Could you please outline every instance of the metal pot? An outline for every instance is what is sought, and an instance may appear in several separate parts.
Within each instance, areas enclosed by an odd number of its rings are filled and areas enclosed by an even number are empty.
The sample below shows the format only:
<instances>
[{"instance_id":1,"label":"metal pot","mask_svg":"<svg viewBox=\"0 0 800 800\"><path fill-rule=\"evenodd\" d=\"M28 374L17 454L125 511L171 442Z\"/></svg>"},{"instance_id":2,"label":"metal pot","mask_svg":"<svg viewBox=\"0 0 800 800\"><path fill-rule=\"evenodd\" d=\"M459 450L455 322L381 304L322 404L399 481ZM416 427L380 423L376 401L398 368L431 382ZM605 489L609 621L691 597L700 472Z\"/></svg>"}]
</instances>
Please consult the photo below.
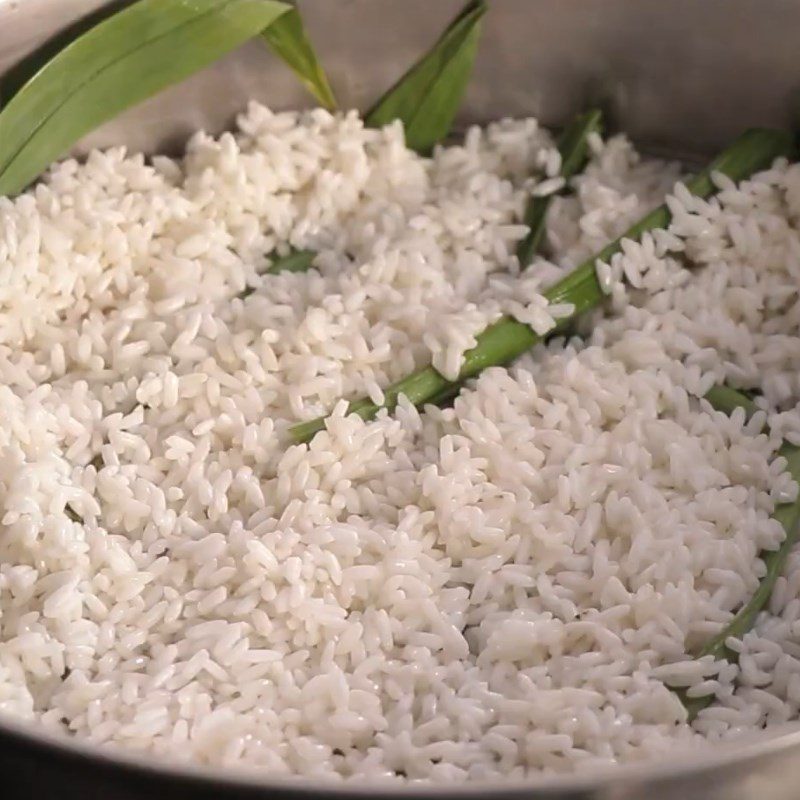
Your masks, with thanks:
<instances>
[{"instance_id":1,"label":"metal pot","mask_svg":"<svg viewBox=\"0 0 800 800\"><path fill-rule=\"evenodd\" d=\"M558 4L548 0L493 0L462 119L463 123L532 114L555 126L589 103L601 101L610 112L613 125L627 131L643 148L688 159L715 150L749 125L790 125L798 82L796 32L800 27L800 5L794 0L671 0L576 0ZM338 787L305 781L288 782L253 772L178 767L134 754L118 754L0 719L0 770L3 798L72 798L113 800L231 798L296 798L318 796L374 796L376 788ZM800 795L800 731L763 734L696 755L674 753L668 762L629 765L602 774L548 778L515 784L376 790L392 796L447 798L483 796L569 800L671 799L790 800ZM460 0L404 0L301 0L303 14L343 105L364 108L424 49L460 5ZM256 41L183 84L138 107L92 134L76 150L119 143L150 152L175 148L193 129L222 130L250 97L279 109L309 104L297 81ZM89 14L130 0L0 0L0 75L56 35L80 26Z\"/></svg>"}]
</instances>

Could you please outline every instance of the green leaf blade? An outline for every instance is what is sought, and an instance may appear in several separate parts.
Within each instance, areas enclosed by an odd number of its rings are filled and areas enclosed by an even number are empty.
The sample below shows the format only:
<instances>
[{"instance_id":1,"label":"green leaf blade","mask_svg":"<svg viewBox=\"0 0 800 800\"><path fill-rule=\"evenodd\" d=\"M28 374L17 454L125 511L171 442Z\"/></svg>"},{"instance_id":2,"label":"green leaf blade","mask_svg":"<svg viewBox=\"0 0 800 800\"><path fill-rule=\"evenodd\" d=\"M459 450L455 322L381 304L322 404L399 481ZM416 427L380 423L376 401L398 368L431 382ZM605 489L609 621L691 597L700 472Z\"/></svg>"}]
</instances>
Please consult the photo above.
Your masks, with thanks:
<instances>
[{"instance_id":1,"label":"green leaf blade","mask_svg":"<svg viewBox=\"0 0 800 800\"><path fill-rule=\"evenodd\" d=\"M295 6L264 30L262 35L269 46L289 67L298 77L314 98L325 108L331 111L337 109L337 102L325 72L320 63L305 30L300 13Z\"/></svg>"},{"instance_id":2,"label":"green leaf blade","mask_svg":"<svg viewBox=\"0 0 800 800\"><path fill-rule=\"evenodd\" d=\"M484 0L472 0L451 24L430 50L405 73L402 77L373 107L364 119L370 127L379 127L399 118L404 123L407 146L420 152L427 152L450 131L473 67L480 33L480 22L487 9Z\"/></svg>"},{"instance_id":3,"label":"green leaf blade","mask_svg":"<svg viewBox=\"0 0 800 800\"><path fill-rule=\"evenodd\" d=\"M711 655L716 661L722 659L735 663L738 659L738 654L726 645L729 637L740 639L752 629L759 615L766 607L778 578L782 573L791 552L800 539L800 498L792 502L778 505L772 516L784 529L786 537L777 550L764 552L760 555L767 569L752 597L719 632L704 645L697 654L698 658ZM714 386L704 397L717 410L729 415L737 408L742 408L748 418L757 410L756 404L744 394L727 386ZM714 701L714 694L690 698L684 689L674 689L686 709L689 721L694 720L699 713ZM800 482L800 447L784 441L777 455L787 459L786 468L794 480Z\"/></svg>"},{"instance_id":4,"label":"green leaf blade","mask_svg":"<svg viewBox=\"0 0 800 800\"><path fill-rule=\"evenodd\" d=\"M313 262L317 255L316 251L291 248L285 256L278 255L276 251L271 252L267 257L269 261L269 266L258 274L275 275L283 272L300 273L306 272L313 267ZM257 290L251 285L237 295L241 299L247 298Z\"/></svg>"},{"instance_id":5,"label":"green leaf blade","mask_svg":"<svg viewBox=\"0 0 800 800\"><path fill-rule=\"evenodd\" d=\"M753 415L758 409L756 403L751 399L739 391L723 384L711 388L705 396L705 398L714 409L730 416L738 408L742 408L747 418Z\"/></svg>"},{"instance_id":6,"label":"green leaf blade","mask_svg":"<svg viewBox=\"0 0 800 800\"><path fill-rule=\"evenodd\" d=\"M277 274L283 272L307 272L313 265L313 261L317 254L315 251L309 250L292 249L287 255L283 256L274 255L270 257L270 265L265 272L268 274Z\"/></svg>"},{"instance_id":7,"label":"green leaf blade","mask_svg":"<svg viewBox=\"0 0 800 800\"><path fill-rule=\"evenodd\" d=\"M473 377L489 366L508 363L545 338L537 335L530 327L510 317L503 317L479 334L476 346L467 352L457 381L452 382L439 375L431 366L425 367L384 389L385 401L381 406L363 398L350 404L349 411L367 419L373 417L382 407L393 409L400 394L404 394L413 405L421 406L466 378ZM636 240L645 232L666 226L671 218L668 206L662 205L650 212L633 225L622 235L580 265L544 293L550 304L568 303L573 306L572 314L561 319L550 335L557 333L582 313L600 305L605 298L596 273L597 261L607 261L620 250L624 239ZM758 170L769 167L775 158L793 153L793 137L784 130L755 129L746 132L736 140L702 172L685 185L692 194L705 198L717 190L710 176L713 171L721 171L736 182L742 180ZM325 427L325 418L321 417L292 427L289 432L295 441L306 442Z\"/></svg>"},{"instance_id":8,"label":"green leaf blade","mask_svg":"<svg viewBox=\"0 0 800 800\"><path fill-rule=\"evenodd\" d=\"M183 0L166 3L161 0L140 0L80 36L46 64L17 93L0 113L0 195L18 193L81 137L128 108L186 78L259 33L290 8L277 0Z\"/></svg>"},{"instance_id":9,"label":"green leaf blade","mask_svg":"<svg viewBox=\"0 0 800 800\"><path fill-rule=\"evenodd\" d=\"M593 109L576 117L564 130L558 140L558 149L561 156L561 164L560 175L567 181L583 169L588 159L588 138L591 133L600 133L602 126L602 112L598 109ZM522 268L529 266L534 256L539 252L545 232L547 214L553 195L542 197L530 197L523 220L524 224L528 226L530 232L518 243L516 254Z\"/></svg>"},{"instance_id":10,"label":"green leaf blade","mask_svg":"<svg viewBox=\"0 0 800 800\"><path fill-rule=\"evenodd\" d=\"M564 130L559 138L558 147L562 160L560 174L567 180L582 171L588 159L589 149L589 136L594 133L600 134L602 127L602 111L598 109L592 109L575 118Z\"/></svg>"},{"instance_id":11,"label":"green leaf blade","mask_svg":"<svg viewBox=\"0 0 800 800\"><path fill-rule=\"evenodd\" d=\"M480 30L479 22L487 10L484 0L472 0L446 30L431 50L410 68L403 76L378 102L363 119L368 127L380 127L398 119L403 122L407 147L425 153L449 133L473 67ZM324 104L325 90L311 84L309 76L316 59L309 45L304 58L279 44L288 30L295 39L302 34L302 22L298 13L293 10L266 31L264 37L305 82L310 91ZM293 66L292 57L298 62Z\"/></svg>"}]
</instances>

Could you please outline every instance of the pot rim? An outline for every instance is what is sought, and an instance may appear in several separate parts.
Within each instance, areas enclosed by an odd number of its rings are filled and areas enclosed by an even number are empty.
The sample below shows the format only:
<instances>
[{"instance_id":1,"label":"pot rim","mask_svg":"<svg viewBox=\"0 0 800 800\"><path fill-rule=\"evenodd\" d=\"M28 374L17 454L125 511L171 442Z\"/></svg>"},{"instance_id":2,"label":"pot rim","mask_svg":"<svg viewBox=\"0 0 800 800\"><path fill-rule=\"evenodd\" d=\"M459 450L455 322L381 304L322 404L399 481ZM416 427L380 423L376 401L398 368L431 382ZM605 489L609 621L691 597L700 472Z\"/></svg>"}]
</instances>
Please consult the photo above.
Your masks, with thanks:
<instances>
[{"instance_id":1,"label":"pot rim","mask_svg":"<svg viewBox=\"0 0 800 800\"><path fill-rule=\"evenodd\" d=\"M332 798L375 796L376 792L398 798L448 797L471 798L487 795L510 798L535 792L554 797L574 797L646 785L648 791L673 782L709 778L734 765L737 772L751 770L761 762L800 747L800 725L790 723L757 732L738 740L712 743L698 751L689 744L668 751L669 759L662 753L645 760L600 768L587 772L544 775L539 778L504 781L490 780L471 781L450 789L435 783L404 785L394 782L367 780L337 782L301 777L274 775L255 767L237 766L218 767L156 758L148 751L137 751L98 744L45 729L37 730L36 724L5 717L0 719L0 735L9 736L24 745L32 746L72 760L93 762L97 765L151 779L167 779L213 787L247 790L251 792L280 790L288 794L300 795L307 793Z\"/></svg>"}]
</instances>

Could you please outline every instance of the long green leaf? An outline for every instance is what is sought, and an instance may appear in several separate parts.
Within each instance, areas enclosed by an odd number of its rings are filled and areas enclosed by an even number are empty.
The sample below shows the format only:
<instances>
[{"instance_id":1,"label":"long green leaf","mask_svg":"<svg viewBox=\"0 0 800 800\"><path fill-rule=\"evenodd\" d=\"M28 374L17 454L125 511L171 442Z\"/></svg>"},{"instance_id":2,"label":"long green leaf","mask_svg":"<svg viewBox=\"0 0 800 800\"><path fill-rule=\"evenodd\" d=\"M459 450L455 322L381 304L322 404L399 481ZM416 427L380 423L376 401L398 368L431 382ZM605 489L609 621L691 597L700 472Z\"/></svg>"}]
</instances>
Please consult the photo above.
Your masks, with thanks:
<instances>
[{"instance_id":1,"label":"long green leaf","mask_svg":"<svg viewBox=\"0 0 800 800\"><path fill-rule=\"evenodd\" d=\"M263 33L263 37L274 52L292 69L312 95L328 110L334 110L337 105L336 100L326 75L307 36L299 11L294 6L267 28Z\"/></svg>"},{"instance_id":2,"label":"long green leaf","mask_svg":"<svg viewBox=\"0 0 800 800\"><path fill-rule=\"evenodd\" d=\"M698 658L710 655L717 660L722 659L735 663L738 659L738 654L727 646L727 638L734 637L739 639L751 630L759 614L768 603L777 580L782 573L789 555L800 538L800 498L794 502L777 505L772 517L781 524L787 536L776 551L765 551L761 555L766 571L752 597L723 629L706 643L697 654ZM745 395L726 386L714 387L705 397L715 409L730 415L737 407L743 408L749 417L758 407ZM787 469L794 480L800 482L800 447L784 441L777 454L787 459ZM688 697L684 688L677 691L687 710L690 722L702 710L713 702L714 694L697 697Z\"/></svg>"},{"instance_id":3,"label":"long green leaf","mask_svg":"<svg viewBox=\"0 0 800 800\"><path fill-rule=\"evenodd\" d=\"M404 395L413 405L422 406L459 382L476 375L489 366L507 364L542 340L530 327L510 317L504 317L483 331L477 338L478 344L467 352L457 381L452 382L443 377L431 366L427 366L384 389L384 403L379 405L366 398L351 402L347 410L366 419L372 418L381 407L394 408L400 395ZM551 304L571 304L574 309L569 317L562 318L553 333L559 332L577 316L600 305L604 297L596 272L597 261L607 261L620 250L623 239L638 239L646 231L666 227L671 219L667 205L662 205L642 218L617 239L590 258L544 293ZM784 131L752 128L743 134L685 186L691 193L704 197L716 191L711 176L711 172L718 171L737 181L769 166L776 157L790 154L794 147L792 135ZM296 442L305 442L325 426L325 417L294 425L289 431Z\"/></svg>"},{"instance_id":4,"label":"long green leaf","mask_svg":"<svg viewBox=\"0 0 800 800\"><path fill-rule=\"evenodd\" d=\"M474 62L480 30L480 22L487 9L483 0L472 0L450 25L430 51L411 67L403 76L376 104L368 113L365 121L369 126L379 127L396 119L402 120L405 128L406 143L410 148L426 153L449 132L464 93Z\"/></svg>"},{"instance_id":5,"label":"long green leaf","mask_svg":"<svg viewBox=\"0 0 800 800\"><path fill-rule=\"evenodd\" d=\"M19 192L84 134L131 106L180 81L264 30L291 7L276 0L142 0L104 21L66 47L27 82L0 113L0 195Z\"/></svg>"},{"instance_id":6,"label":"long green leaf","mask_svg":"<svg viewBox=\"0 0 800 800\"><path fill-rule=\"evenodd\" d=\"M0 77L0 109L40 70L42 66L59 54L62 50L83 34L114 14L118 13L125 4L130 5L129 0L113 0L77 18L60 29L17 62L4 71Z\"/></svg>"},{"instance_id":7,"label":"long green leaf","mask_svg":"<svg viewBox=\"0 0 800 800\"><path fill-rule=\"evenodd\" d=\"M602 115L600 109L593 109L576 117L563 131L558 143L558 149L561 156L561 165L560 174L566 181L581 170L586 163L588 152L588 138L590 134L601 130ZM523 221L529 228L529 232L518 244L516 253L520 264L523 268L528 266L541 245L545 230L546 215L553 195L541 197L531 197L527 206Z\"/></svg>"}]
</instances>

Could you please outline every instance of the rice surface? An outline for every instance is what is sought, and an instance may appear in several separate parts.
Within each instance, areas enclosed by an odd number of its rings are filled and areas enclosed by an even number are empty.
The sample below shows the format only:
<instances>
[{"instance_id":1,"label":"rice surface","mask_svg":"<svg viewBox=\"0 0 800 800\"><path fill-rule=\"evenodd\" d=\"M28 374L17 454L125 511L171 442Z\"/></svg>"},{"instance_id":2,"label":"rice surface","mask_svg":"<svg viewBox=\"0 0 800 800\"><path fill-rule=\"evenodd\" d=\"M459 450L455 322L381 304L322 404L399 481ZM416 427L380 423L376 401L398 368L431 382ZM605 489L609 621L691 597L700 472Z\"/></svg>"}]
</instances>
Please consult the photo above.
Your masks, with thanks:
<instances>
[{"instance_id":1,"label":"rice surface","mask_svg":"<svg viewBox=\"0 0 800 800\"><path fill-rule=\"evenodd\" d=\"M779 547L785 533L769 514L799 491L776 454L782 437L800 444L800 167L780 163L738 186L718 175L719 195L707 201L688 196L675 165L640 158L625 138L593 139L590 165L550 207L547 253L522 274L513 253L527 196L559 190L553 139L533 119L496 122L425 159L406 149L400 125L370 131L355 114L274 113L255 103L240 117L236 134L193 136L182 160L131 156L118 148L54 166L46 180L16 200L0 199L0 712L93 741L201 763L250 765L268 773L351 779L464 781L596 768L798 719L800 695L800 553L794 553L754 631L730 645L741 653L738 665L690 656L750 598L765 570L758 553ZM480 330L506 312L545 334L568 309L548 307L541 291L667 196L675 220L598 268L609 306L580 322L580 338L552 340L505 369L491 368L467 385L451 407L417 410L405 403L369 423L347 415L339 399L367 394L380 403L385 386L427 362L454 378ZM721 380L764 393L754 420L715 413L701 397ZM293 247L318 251L311 272L266 274L269 253ZM288 426L335 409L326 428L308 446L289 443ZM671 685L718 696L692 725Z\"/></svg>"}]
</instances>

